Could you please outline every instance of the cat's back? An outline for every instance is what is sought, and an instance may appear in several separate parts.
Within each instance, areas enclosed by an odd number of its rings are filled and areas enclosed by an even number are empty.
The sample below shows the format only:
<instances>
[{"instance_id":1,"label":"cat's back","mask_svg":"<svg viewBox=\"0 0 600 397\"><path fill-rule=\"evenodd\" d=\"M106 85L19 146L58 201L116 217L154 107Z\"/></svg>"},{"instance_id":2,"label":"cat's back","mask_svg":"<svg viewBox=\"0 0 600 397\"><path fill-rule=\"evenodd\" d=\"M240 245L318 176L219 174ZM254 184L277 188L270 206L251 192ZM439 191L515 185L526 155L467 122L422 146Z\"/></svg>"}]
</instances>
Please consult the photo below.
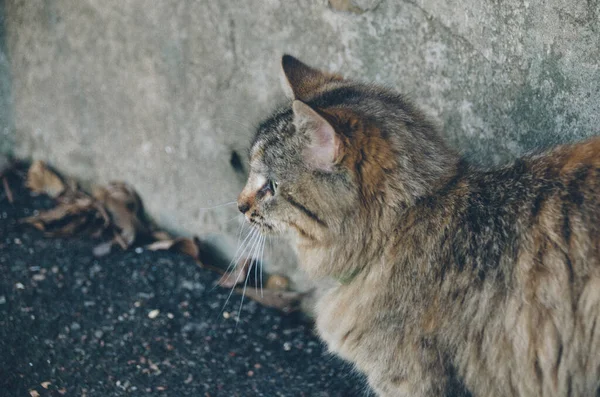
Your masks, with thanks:
<instances>
[{"instance_id":1,"label":"cat's back","mask_svg":"<svg viewBox=\"0 0 600 397\"><path fill-rule=\"evenodd\" d=\"M487 203L491 209L470 210L489 216L488 220L481 219L479 233L472 241L480 241L486 234L484 225L491 225L497 234L491 239L501 249L482 248L481 257L473 260L479 264L484 263L486 258L497 262L503 282L491 287L488 302L474 301L472 314L486 319L472 327L484 334L468 334L462 364L467 379L483 396L490 385L481 374L495 374L498 390L505 390L514 395L543 395L547 396L594 395L600 385L600 330L595 330L600 323L600 138L594 138L580 143L561 146L543 154L524 158L505 168L476 177L471 195L465 208L482 207ZM479 311L483 306L488 310L499 309L496 314L484 316ZM474 360L474 351L486 351L486 355ZM496 357L496 361L487 361L491 357Z\"/></svg>"}]
</instances>

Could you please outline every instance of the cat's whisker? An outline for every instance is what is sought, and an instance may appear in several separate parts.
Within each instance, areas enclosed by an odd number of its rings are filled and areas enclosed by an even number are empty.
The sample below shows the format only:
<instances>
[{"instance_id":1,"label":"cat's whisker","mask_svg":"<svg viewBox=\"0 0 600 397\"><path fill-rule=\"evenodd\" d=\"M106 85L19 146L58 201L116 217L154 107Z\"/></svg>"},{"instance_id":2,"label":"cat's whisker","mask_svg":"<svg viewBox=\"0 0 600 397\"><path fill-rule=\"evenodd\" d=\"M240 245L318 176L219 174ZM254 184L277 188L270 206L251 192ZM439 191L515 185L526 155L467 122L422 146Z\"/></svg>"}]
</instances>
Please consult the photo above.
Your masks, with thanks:
<instances>
[{"instance_id":1,"label":"cat's whisker","mask_svg":"<svg viewBox=\"0 0 600 397\"><path fill-rule=\"evenodd\" d=\"M260 247L260 243L262 240L263 236L259 235L258 243L255 248L251 255L250 265L247 271L246 277L242 293L240 304L237 315L236 320L236 330L239 323L242 308L244 300L248 282L253 266L256 268L256 264L257 264L255 255Z\"/></svg>"},{"instance_id":2,"label":"cat's whisker","mask_svg":"<svg viewBox=\"0 0 600 397\"><path fill-rule=\"evenodd\" d=\"M246 223L247 222L241 222L239 232L238 230L237 239L238 244L239 244L242 232L243 232L244 227Z\"/></svg>"},{"instance_id":3,"label":"cat's whisker","mask_svg":"<svg viewBox=\"0 0 600 397\"><path fill-rule=\"evenodd\" d=\"M209 207L199 207L196 209L203 210L209 210L227 206L235 204L237 204L237 201L233 201L229 202L213 206Z\"/></svg>"},{"instance_id":4,"label":"cat's whisker","mask_svg":"<svg viewBox=\"0 0 600 397\"><path fill-rule=\"evenodd\" d=\"M235 286L239 283L240 279L240 277L243 273L244 272L239 272L234 283L223 307L221 311L221 316L230 299L235 289ZM252 247L254 247L254 244L258 241L258 237L261 237L255 233L252 235L254 236L252 240ZM240 265L244 267L245 267L248 262L249 258L248 258Z\"/></svg>"},{"instance_id":5,"label":"cat's whisker","mask_svg":"<svg viewBox=\"0 0 600 397\"><path fill-rule=\"evenodd\" d=\"M263 276L264 256L264 250L266 242L268 238L268 236L264 236L261 253L260 264L259 262L260 270L260 283L261 297L263 297Z\"/></svg>"},{"instance_id":6,"label":"cat's whisker","mask_svg":"<svg viewBox=\"0 0 600 397\"><path fill-rule=\"evenodd\" d=\"M259 266L258 261L255 267L254 265L254 270L255 286L255 291L257 287L257 270ZM263 238L264 240L264 237ZM260 249L259 250L260 252Z\"/></svg>"},{"instance_id":7,"label":"cat's whisker","mask_svg":"<svg viewBox=\"0 0 600 397\"><path fill-rule=\"evenodd\" d=\"M241 216L241 214L235 214L237 215L230 219L229 219L224 222L226 224L231 222L235 220L239 220L238 221L242 219ZM244 221L242 224L245 223Z\"/></svg>"},{"instance_id":8,"label":"cat's whisker","mask_svg":"<svg viewBox=\"0 0 600 397\"><path fill-rule=\"evenodd\" d=\"M238 260L242 257L244 253L250 245L253 239L256 234L254 230L250 230L248 234L245 238L243 242L239 245L228 266L226 269L224 274L228 274L231 271L236 268ZM219 285L216 283L212 290L214 291Z\"/></svg>"},{"instance_id":9,"label":"cat's whisker","mask_svg":"<svg viewBox=\"0 0 600 397\"><path fill-rule=\"evenodd\" d=\"M250 244L250 242L253 241L254 237L257 233L254 229L251 229L246 237L242 243L238 247L232 258L232 259L227 268L226 271L227 272L231 270L236 267L238 261L243 257L244 253ZM246 242L250 237L250 240L246 244Z\"/></svg>"}]
</instances>

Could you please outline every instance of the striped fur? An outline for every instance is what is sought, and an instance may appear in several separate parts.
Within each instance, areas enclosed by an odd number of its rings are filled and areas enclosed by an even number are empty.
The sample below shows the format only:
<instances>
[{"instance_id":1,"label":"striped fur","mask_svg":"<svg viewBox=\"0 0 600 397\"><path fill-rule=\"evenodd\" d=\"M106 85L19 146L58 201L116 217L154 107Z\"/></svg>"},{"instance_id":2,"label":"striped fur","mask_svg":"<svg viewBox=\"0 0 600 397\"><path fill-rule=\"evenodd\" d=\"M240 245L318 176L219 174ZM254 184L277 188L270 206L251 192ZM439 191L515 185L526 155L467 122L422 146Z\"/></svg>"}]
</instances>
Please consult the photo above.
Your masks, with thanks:
<instances>
[{"instance_id":1,"label":"striped fur","mask_svg":"<svg viewBox=\"0 0 600 397\"><path fill-rule=\"evenodd\" d=\"M371 386L382 396L434 396L467 393L477 396L595 396L600 386L600 326L600 138L525 157L499 169L479 171L446 147L427 118L401 96L383 89L346 80L314 70L292 58L284 57L283 66L292 100L302 100L335 130L338 151L329 171L310 165L303 154L314 140L314 131L300 126L289 103L259 126L251 151L251 174L238 202L249 220L265 233L286 234L297 248L301 265L312 277L341 279L317 303L317 329L331 351L348 360L367 375Z\"/></svg>"}]
</instances>

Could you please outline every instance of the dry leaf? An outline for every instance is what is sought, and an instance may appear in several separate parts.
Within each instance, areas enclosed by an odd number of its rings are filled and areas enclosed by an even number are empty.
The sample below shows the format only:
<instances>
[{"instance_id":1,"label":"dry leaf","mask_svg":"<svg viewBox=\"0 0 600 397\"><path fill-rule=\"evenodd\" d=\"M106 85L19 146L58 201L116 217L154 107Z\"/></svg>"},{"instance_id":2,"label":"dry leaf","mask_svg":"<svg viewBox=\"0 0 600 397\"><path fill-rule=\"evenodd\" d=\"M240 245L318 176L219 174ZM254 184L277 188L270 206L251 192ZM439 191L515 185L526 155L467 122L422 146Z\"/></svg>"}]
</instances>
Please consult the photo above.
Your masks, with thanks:
<instances>
[{"instance_id":1,"label":"dry leaf","mask_svg":"<svg viewBox=\"0 0 600 397\"><path fill-rule=\"evenodd\" d=\"M269 276L265 284L265 288L271 290L287 290L289 286L289 279L286 277L279 275L273 275Z\"/></svg>"},{"instance_id":2,"label":"dry leaf","mask_svg":"<svg viewBox=\"0 0 600 397\"><path fill-rule=\"evenodd\" d=\"M200 252L200 242L198 238L194 237L193 239L181 237L173 239L167 240L157 241L145 247L150 251L164 250L168 250L182 253L192 257L197 260L198 260Z\"/></svg>"},{"instance_id":3,"label":"dry leaf","mask_svg":"<svg viewBox=\"0 0 600 397\"><path fill-rule=\"evenodd\" d=\"M95 246L93 249L93 255L97 257L100 257L108 255L111 251L114 243L111 239L110 241L105 242Z\"/></svg>"},{"instance_id":4,"label":"dry leaf","mask_svg":"<svg viewBox=\"0 0 600 397\"><path fill-rule=\"evenodd\" d=\"M173 240L173 237L168 233L164 231L158 230L159 231L154 231L152 234L153 239L158 241L161 240Z\"/></svg>"},{"instance_id":5,"label":"dry leaf","mask_svg":"<svg viewBox=\"0 0 600 397\"><path fill-rule=\"evenodd\" d=\"M101 203L107 210L114 225L119 229L121 237L127 247L131 245L139 235L149 235L149 230L141 220L143 213L143 207L140 199L136 192L128 185L122 182L111 182L107 187L96 187L93 193L93 197Z\"/></svg>"},{"instance_id":6,"label":"dry leaf","mask_svg":"<svg viewBox=\"0 0 600 397\"><path fill-rule=\"evenodd\" d=\"M50 387L51 382L47 381L45 381L41 383L41 385L44 389L48 389L49 385Z\"/></svg>"},{"instance_id":7,"label":"dry leaf","mask_svg":"<svg viewBox=\"0 0 600 397\"><path fill-rule=\"evenodd\" d=\"M306 295L303 293L291 291L269 290L270 289L259 290L251 288L247 288L245 292L245 296L265 306L275 308L287 313L297 310L301 299ZM240 294L244 293L244 288L236 288L235 291Z\"/></svg>"},{"instance_id":8,"label":"dry leaf","mask_svg":"<svg viewBox=\"0 0 600 397\"><path fill-rule=\"evenodd\" d=\"M218 280L217 285L226 288L231 288L238 284L244 282L247 276L247 271L249 267L251 260L249 259L245 259L238 262L234 269L228 272L224 273L220 279Z\"/></svg>"},{"instance_id":9,"label":"dry leaf","mask_svg":"<svg viewBox=\"0 0 600 397\"><path fill-rule=\"evenodd\" d=\"M94 208L91 199L81 199L69 204L61 204L49 210L40 212L38 215L22 219L21 222L28 223L40 230L44 231L49 236L69 236L81 232L92 227L97 227L102 224L102 220L98 212Z\"/></svg>"},{"instance_id":10,"label":"dry leaf","mask_svg":"<svg viewBox=\"0 0 600 397\"><path fill-rule=\"evenodd\" d=\"M54 198L56 198L62 194L65 190L65 186L59 176L49 169L47 167L43 161L35 161L28 170L27 177L26 186L33 191L37 193L42 193Z\"/></svg>"}]
</instances>

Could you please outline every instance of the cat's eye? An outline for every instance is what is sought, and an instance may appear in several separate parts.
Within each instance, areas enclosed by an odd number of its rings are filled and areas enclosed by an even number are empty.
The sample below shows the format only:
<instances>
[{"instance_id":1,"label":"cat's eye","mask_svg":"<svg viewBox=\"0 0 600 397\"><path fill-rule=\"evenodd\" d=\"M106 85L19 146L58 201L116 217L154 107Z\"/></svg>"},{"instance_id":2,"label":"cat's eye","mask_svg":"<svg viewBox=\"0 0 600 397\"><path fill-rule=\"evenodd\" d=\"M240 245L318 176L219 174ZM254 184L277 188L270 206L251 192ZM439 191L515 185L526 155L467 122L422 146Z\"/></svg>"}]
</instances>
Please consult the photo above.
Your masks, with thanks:
<instances>
[{"instance_id":1,"label":"cat's eye","mask_svg":"<svg viewBox=\"0 0 600 397\"><path fill-rule=\"evenodd\" d=\"M260 190L259 193L263 195L269 192L273 195L275 195L277 191L278 185L279 184L275 181L271 180L267 180L267 181Z\"/></svg>"},{"instance_id":2,"label":"cat's eye","mask_svg":"<svg viewBox=\"0 0 600 397\"><path fill-rule=\"evenodd\" d=\"M269 188L272 192L274 195L277 191L278 187L278 182L271 180L269 180Z\"/></svg>"}]
</instances>

